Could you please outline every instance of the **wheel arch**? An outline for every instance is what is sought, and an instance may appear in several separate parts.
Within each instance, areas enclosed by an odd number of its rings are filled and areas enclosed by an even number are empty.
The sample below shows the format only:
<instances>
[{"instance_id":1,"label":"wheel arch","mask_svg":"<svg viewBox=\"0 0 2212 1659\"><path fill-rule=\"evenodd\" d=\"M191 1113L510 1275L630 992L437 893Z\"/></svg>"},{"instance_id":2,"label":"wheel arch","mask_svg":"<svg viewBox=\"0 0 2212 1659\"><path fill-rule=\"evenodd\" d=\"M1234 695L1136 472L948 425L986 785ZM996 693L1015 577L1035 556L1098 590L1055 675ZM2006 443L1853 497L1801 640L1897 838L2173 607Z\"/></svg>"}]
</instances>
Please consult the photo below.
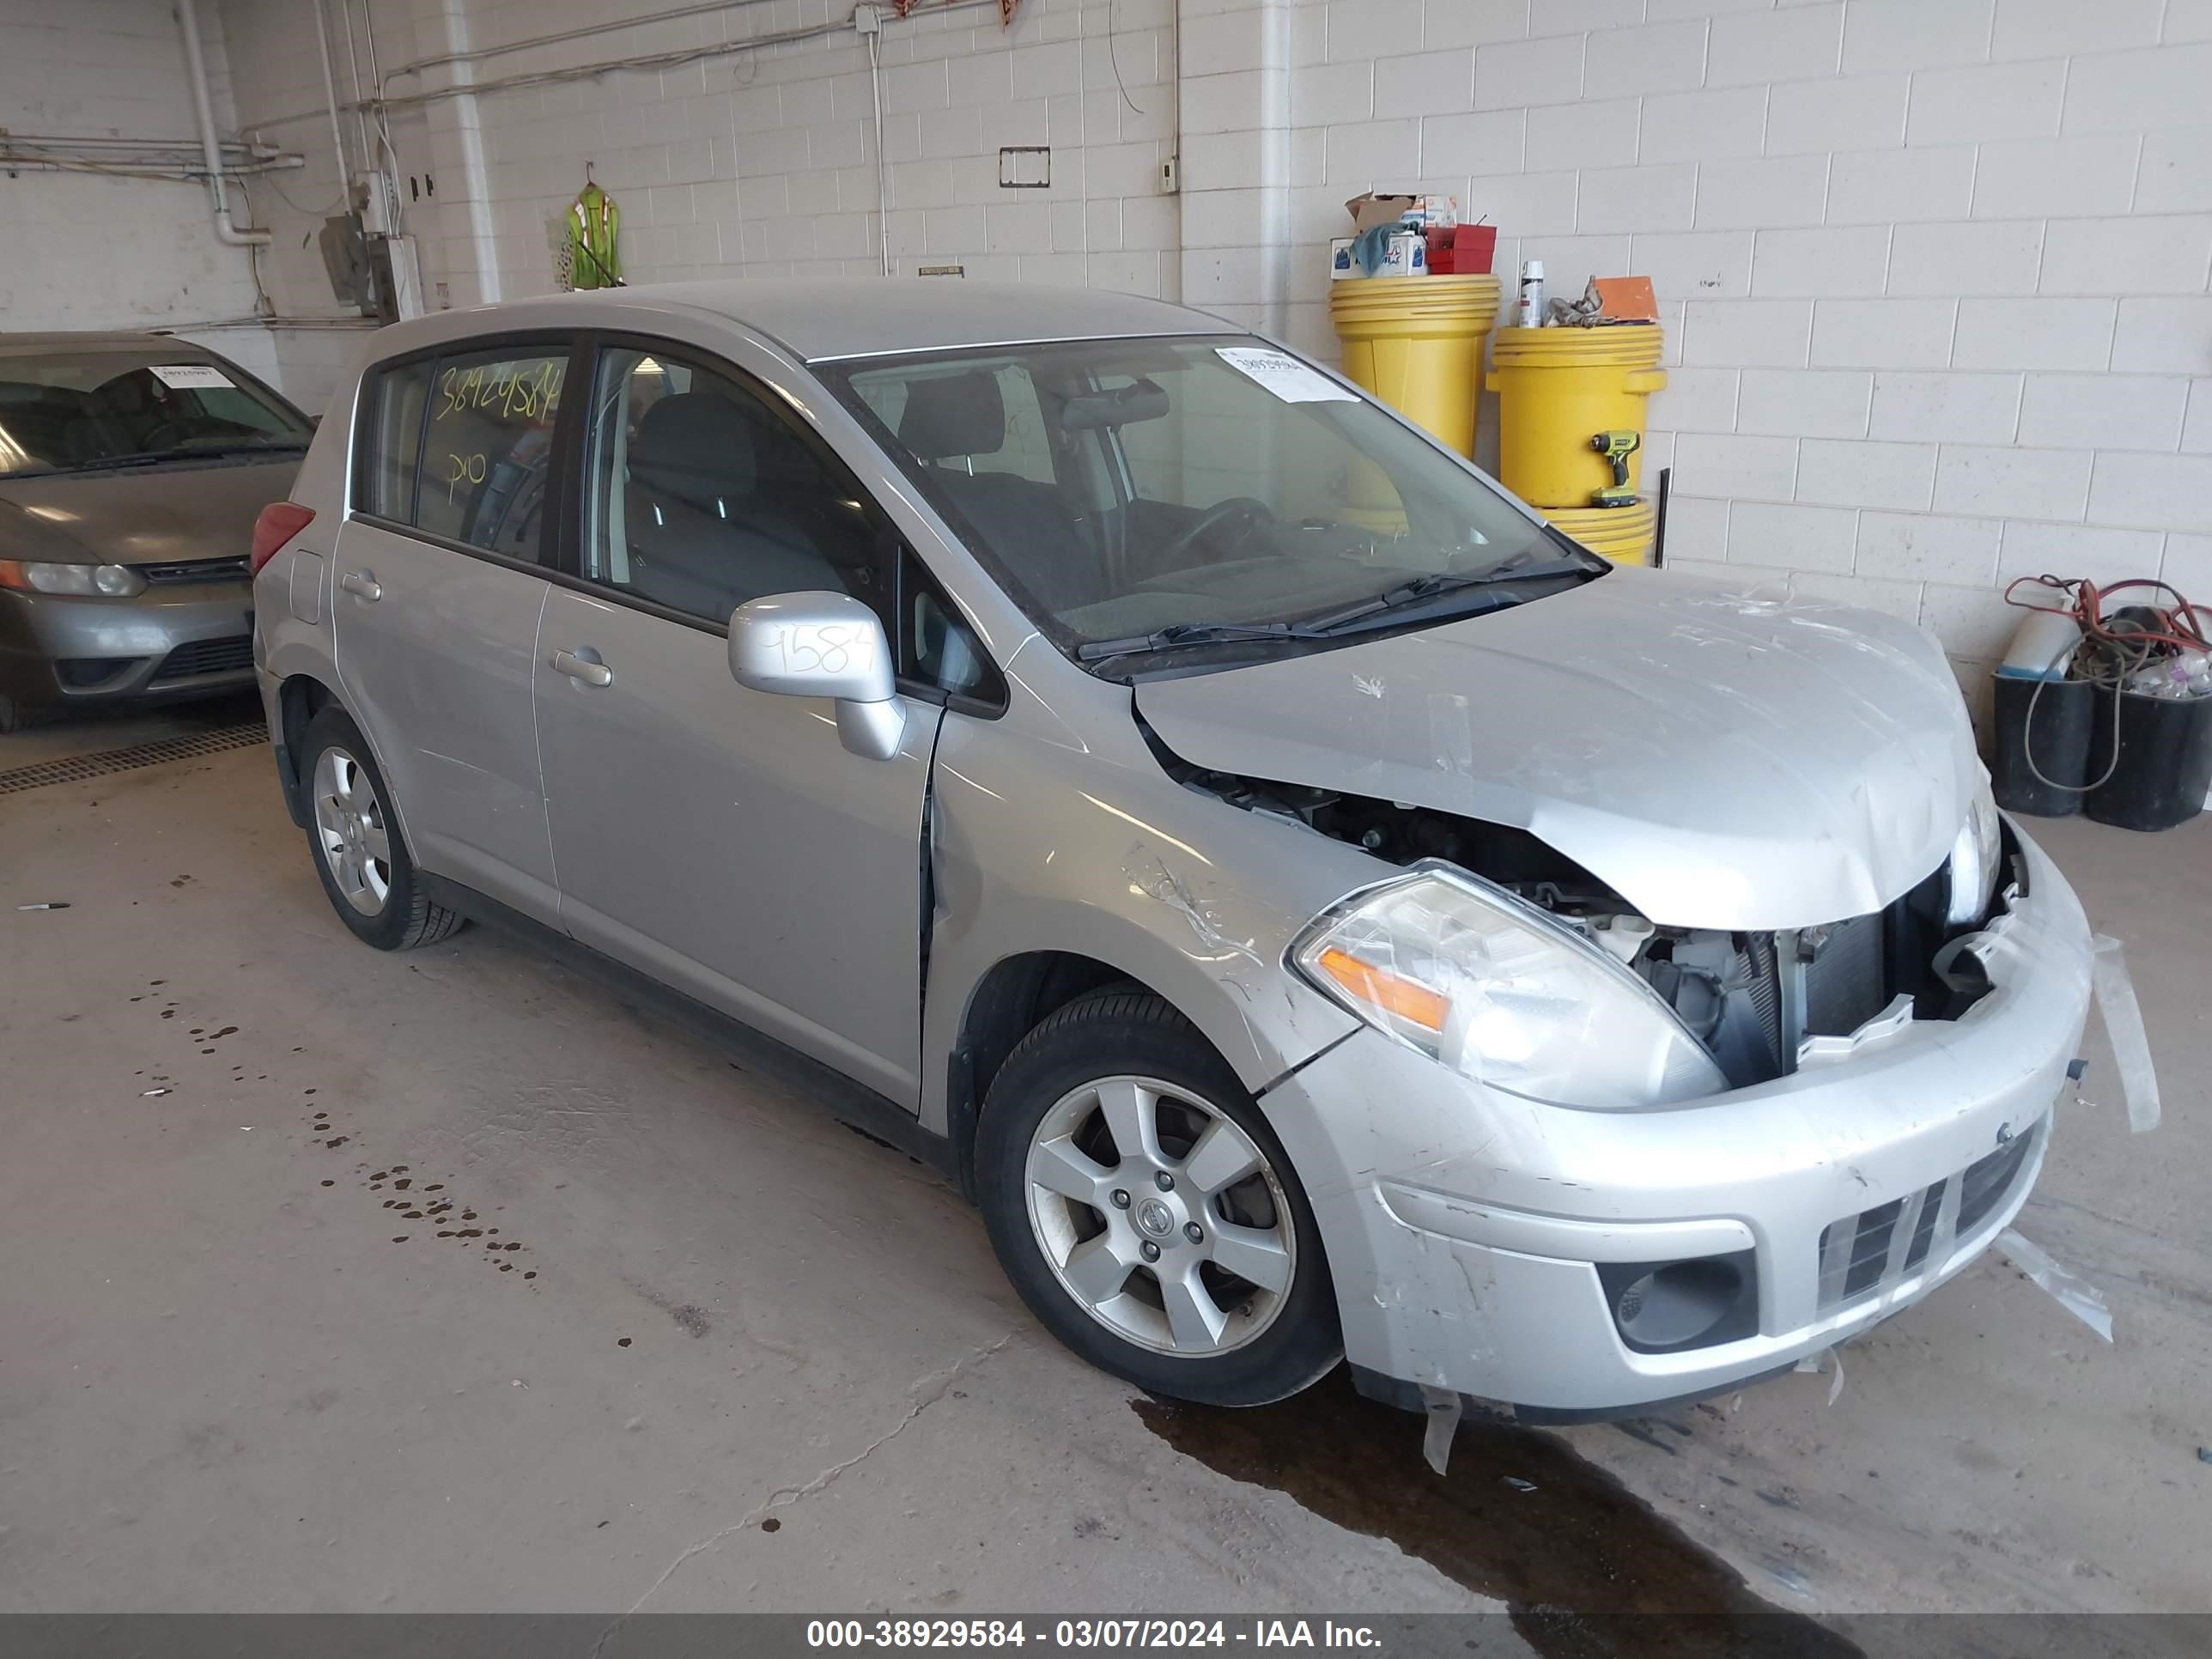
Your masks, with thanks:
<instances>
[{"instance_id":1,"label":"wheel arch","mask_svg":"<svg viewBox=\"0 0 2212 1659\"><path fill-rule=\"evenodd\" d=\"M323 707L338 701L336 691L312 673L296 672L282 678L276 690L276 726L271 735L279 777L287 808L296 826L305 830L309 824L307 780L300 769L306 734L310 723Z\"/></svg>"},{"instance_id":2,"label":"wheel arch","mask_svg":"<svg viewBox=\"0 0 2212 1659\"><path fill-rule=\"evenodd\" d=\"M383 807L395 823L411 859L415 859L414 844L407 823L405 805L393 796L389 787L390 770L375 741L337 690L313 671L300 671L282 678L276 691L278 729L270 734L276 749L279 776L289 811L300 829L309 828L308 779L303 769L305 738L313 720L326 708L334 706L354 725L385 783Z\"/></svg>"},{"instance_id":3,"label":"wheel arch","mask_svg":"<svg viewBox=\"0 0 2212 1659\"><path fill-rule=\"evenodd\" d=\"M1155 995L1174 1008L1176 1001L1122 966L1083 952L1039 948L1003 957L985 971L969 989L947 1057L945 1073L946 1130L963 1194L975 1199L975 1139L982 1103L1000 1070L1024 1037L1053 1013L1092 991L1115 985Z\"/></svg>"}]
</instances>

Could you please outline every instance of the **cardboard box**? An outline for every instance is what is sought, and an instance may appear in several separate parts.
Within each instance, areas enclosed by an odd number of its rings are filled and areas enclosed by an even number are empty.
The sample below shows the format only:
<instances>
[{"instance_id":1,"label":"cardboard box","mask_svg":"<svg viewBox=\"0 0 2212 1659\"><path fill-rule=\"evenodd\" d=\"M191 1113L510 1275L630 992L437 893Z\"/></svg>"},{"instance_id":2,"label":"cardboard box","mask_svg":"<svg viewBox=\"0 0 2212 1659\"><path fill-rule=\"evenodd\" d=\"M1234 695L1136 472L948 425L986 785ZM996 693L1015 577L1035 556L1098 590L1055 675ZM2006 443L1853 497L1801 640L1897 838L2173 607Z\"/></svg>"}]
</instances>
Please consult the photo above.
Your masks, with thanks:
<instances>
[{"instance_id":1,"label":"cardboard box","mask_svg":"<svg viewBox=\"0 0 2212 1659\"><path fill-rule=\"evenodd\" d=\"M1424 198L1415 195L1368 192L1347 201L1346 206L1352 219L1355 233L1379 227L1395 226L1403 222L1411 214L1419 213Z\"/></svg>"},{"instance_id":2,"label":"cardboard box","mask_svg":"<svg viewBox=\"0 0 2212 1659\"><path fill-rule=\"evenodd\" d=\"M1426 244L1425 236L1418 231L1392 234L1388 240L1382 261L1373 275L1378 278L1427 275Z\"/></svg>"},{"instance_id":3,"label":"cardboard box","mask_svg":"<svg viewBox=\"0 0 2212 1659\"><path fill-rule=\"evenodd\" d=\"M1427 275L1428 268L1425 236L1419 233L1408 231L1393 234L1388 238L1382 261L1372 275L1377 278ZM1354 237L1333 238L1330 245L1331 281L1358 279L1367 277L1353 252Z\"/></svg>"}]
</instances>

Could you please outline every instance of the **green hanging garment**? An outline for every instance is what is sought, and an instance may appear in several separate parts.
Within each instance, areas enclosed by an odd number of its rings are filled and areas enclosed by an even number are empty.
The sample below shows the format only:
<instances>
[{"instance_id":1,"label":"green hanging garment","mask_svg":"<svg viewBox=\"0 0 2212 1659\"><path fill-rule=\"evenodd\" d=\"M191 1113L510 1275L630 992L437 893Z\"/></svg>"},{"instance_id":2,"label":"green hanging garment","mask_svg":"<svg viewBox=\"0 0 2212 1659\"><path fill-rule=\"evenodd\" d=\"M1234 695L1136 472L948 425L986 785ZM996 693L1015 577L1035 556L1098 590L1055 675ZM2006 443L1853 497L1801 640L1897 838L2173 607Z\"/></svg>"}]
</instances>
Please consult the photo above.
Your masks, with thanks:
<instances>
[{"instance_id":1,"label":"green hanging garment","mask_svg":"<svg viewBox=\"0 0 2212 1659\"><path fill-rule=\"evenodd\" d=\"M580 291L622 285L618 246L619 210L613 199L586 176L587 185L572 203L567 213L571 286Z\"/></svg>"}]
</instances>

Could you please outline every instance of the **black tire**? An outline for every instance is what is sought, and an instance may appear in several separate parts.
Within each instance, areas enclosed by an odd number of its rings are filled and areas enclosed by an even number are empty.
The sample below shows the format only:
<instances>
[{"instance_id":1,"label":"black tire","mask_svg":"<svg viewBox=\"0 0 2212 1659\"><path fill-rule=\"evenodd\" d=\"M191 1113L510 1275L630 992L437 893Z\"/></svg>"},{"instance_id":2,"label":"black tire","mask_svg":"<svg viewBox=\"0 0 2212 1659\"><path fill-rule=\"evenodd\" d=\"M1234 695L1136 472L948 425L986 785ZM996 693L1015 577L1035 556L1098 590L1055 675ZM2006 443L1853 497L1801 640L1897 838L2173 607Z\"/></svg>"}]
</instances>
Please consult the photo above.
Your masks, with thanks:
<instances>
[{"instance_id":1,"label":"black tire","mask_svg":"<svg viewBox=\"0 0 2212 1659\"><path fill-rule=\"evenodd\" d=\"M334 703L317 713L307 729L299 759L301 786L309 818L307 836L311 860L336 915L358 939L378 949L393 951L436 943L451 936L465 921L459 912L431 902L423 892L391 806L392 796L374 757L355 723ZM325 856L317 817L316 782L323 755L332 749L351 757L367 777L382 809L389 849L387 888L380 910L372 915L359 910L338 886Z\"/></svg>"},{"instance_id":2,"label":"black tire","mask_svg":"<svg viewBox=\"0 0 2212 1659\"><path fill-rule=\"evenodd\" d=\"M0 734L8 734L18 732L34 723L39 711L33 706L0 694Z\"/></svg>"},{"instance_id":3,"label":"black tire","mask_svg":"<svg viewBox=\"0 0 2212 1659\"><path fill-rule=\"evenodd\" d=\"M1080 998L1049 1015L1018 1045L993 1080L977 1127L976 1164L979 1194L989 1236L1004 1270L1032 1312L1065 1345L1098 1368L1154 1394L1212 1405L1244 1407L1267 1404L1297 1393L1334 1369L1343 1352L1333 1286L1313 1213L1283 1147L1231 1066L1173 1006L1148 992L1109 988ZM1271 1164L1295 1231L1291 1279L1270 1322L1242 1346L1200 1356L1166 1354L1132 1340L1103 1322L1061 1283L1030 1220L1027 1160L1033 1136L1055 1104L1087 1083L1122 1075L1148 1077L1190 1091L1243 1130Z\"/></svg>"}]
</instances>

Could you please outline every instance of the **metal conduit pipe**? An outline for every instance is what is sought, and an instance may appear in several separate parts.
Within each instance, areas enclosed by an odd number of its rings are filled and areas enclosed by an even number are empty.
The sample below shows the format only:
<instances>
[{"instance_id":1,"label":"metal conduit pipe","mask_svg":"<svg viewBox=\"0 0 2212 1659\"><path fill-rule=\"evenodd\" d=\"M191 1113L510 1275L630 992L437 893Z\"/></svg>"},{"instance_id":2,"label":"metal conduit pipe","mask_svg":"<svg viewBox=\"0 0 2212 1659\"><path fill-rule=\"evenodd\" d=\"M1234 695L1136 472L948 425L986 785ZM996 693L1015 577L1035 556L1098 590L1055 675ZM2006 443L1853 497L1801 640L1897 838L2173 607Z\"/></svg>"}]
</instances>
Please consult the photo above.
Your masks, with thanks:
<instances>
[{"instance_id":1,"label":"metal conduit pipe","mask_svg":"<svg viewBox=\"0 0 2212 1659\"><path fill-rule=\"evenodd\" d=\"M349 170L340 122L325 0L310 0L314 15L319 46L319 64L325 89L337 171L337 178L342 194L349 190Z\"/></svg>"},{"instance_id":2,"label":"metal conduit pipe","mask_svg":"<svg viewBox=\"0 0 2212 1659\"><path fill-rule=\"evenodd\" d=\"M267 231L240 229L233 222L226 198L222 149L216 128L198 19L196 0L176 0L178 17L186 55L191 88L212 203L214 228L217 240L227 246L252 247L267 245L272 238Z\"/></svg>"},{"instance_id":3,"label":"metal conduit pipe","mask_svg":"<svg viewBox=\"0 0 2212 1659\"><path fill-rule=\"evenodd\" d=\"M139 138L100 135L60 135L27 133L9 129L4 135L5 142L55 150L68 149L198 154L202 149L200 138ZM258 160L273 159L281 153L272 145L240 139L221 141L220 149Z\"/></svg>"},{"instance_id":4,"label":"metal conduit pipe","mask_svg":"<svg viewBox=\"0 0 2212 1659\"><path fill-rule=\"evenodd\" d=\"M871 9L866 36L869 60L873 112L872 143L874 147L878 201L878 234L880 274L890 276L892 268L889 247L888 159L884 147L882 83L879 52L881 17Z\"/></svg>"}]
</instances>

